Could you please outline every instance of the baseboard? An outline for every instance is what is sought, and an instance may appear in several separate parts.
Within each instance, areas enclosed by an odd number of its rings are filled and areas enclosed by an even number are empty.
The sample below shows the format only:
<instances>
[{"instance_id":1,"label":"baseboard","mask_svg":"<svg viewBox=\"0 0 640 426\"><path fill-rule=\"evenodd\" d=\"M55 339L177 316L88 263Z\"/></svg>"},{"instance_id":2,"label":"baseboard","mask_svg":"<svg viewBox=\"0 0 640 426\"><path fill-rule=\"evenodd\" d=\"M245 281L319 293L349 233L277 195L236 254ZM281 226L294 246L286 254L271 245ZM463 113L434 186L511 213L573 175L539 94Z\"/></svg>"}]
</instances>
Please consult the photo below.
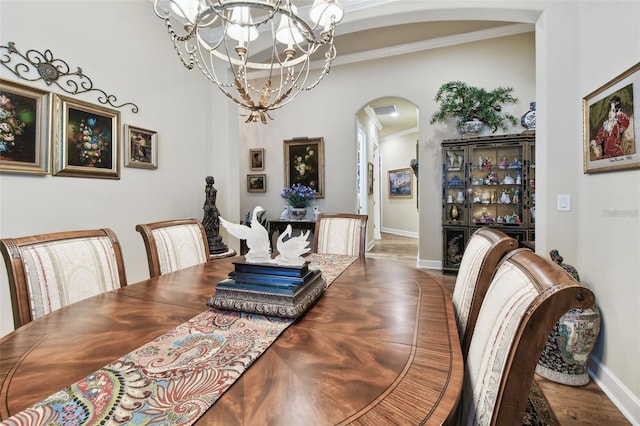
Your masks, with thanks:
<instances>
[{"instance_id":1,"label":"baseboard","mask_svg":"<svg viewBox=\"0 0 640 426\"><path fill-rule=\"evenodd\" d=\"M407 237L419 239L419 233L402 230L389 228L383 228L385 227L381 228L381 232L386 233Z\"/></svg>"},{"instance_id":2,"label":"baseboard","mask_svg":"<svg viewBox=\"0 0 640 426\"><path fill-rule=\"evenodd\" d=\"M417 267L421 269L427 269L442 270L442 262L443 261L418 259L417 262Z\"/></svg>"},{"instance_id":3,"label":"baseboard","mask_svg":"<svg viewBox=\"0 0 640 426\"><path fill-rule=\"evenodd\" d=\"M588 373L594 381L627 419L633 425L640 426L640 399L633 394L606 366L602 364L600 360L591 354Z\"/></svg>"}]
</instances>

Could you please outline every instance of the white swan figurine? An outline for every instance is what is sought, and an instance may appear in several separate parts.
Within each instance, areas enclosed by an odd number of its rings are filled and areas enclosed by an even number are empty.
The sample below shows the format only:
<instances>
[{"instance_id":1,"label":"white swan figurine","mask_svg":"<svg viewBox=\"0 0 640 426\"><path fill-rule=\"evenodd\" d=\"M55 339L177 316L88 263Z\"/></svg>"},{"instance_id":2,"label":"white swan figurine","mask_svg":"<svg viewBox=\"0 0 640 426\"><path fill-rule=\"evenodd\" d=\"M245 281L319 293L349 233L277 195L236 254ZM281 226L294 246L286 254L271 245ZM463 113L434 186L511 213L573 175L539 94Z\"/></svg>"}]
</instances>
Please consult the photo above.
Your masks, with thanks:
<instances>
[{"instance_id":1,"label":"white swan figurine","mask_svg":"<svg viewBox=\"0 0 640 426\"><path fill-rule=\"evenodd\" d=\"M247 263L273 263L271 255L268 232L261 224L258 219L257 214L265 210L261 207L256 205L253 212L250 226L243 225L230 222L220 216L220 221L224 228L232 235L240 239L245 239L249 250L245 255L245 259Z\"/></svg>"},{"instance_id":2,"label":"white swan figurine","mask_svg":"<svg viewBox=\"0 0 640 426\"><path fill-rule=\"evenodd\" d=\"M305 261L302 255L310 251L308 237L310 233L309 229L305 233L295 237L291 237L292 231L291 225L287 225L287 227L283 233L277 238L277 249L279 253L274 260L278 265L295 266L299 266L304 265ZM285 242L285 237L289 237Z\"/></svg>"}]
</instances>

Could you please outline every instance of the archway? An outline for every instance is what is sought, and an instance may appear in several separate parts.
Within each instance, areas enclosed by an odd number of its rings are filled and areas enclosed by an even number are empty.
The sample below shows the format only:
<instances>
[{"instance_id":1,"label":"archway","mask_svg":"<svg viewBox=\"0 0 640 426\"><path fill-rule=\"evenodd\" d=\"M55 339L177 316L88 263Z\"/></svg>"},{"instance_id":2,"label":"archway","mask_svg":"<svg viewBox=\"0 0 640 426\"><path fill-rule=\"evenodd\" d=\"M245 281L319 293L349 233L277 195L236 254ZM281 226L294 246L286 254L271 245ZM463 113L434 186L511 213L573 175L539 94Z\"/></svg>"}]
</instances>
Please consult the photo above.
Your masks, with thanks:
<instances>
[{"instance_id":1,"label":"archway","mask_svg":"<svg viewBox=\"0 0 640 426\"><path fill-rule=\"evenodd\" d=\"M375 239L381 239L381 231L415 238L419 237L417 199L417 177L411 167L412 160L417 160L418 122L418 110L415 104L403 98L391 96L372 100L356 112L357 156L356 168L358 205L360 212L369 214L369 228L367 232ZM389 184L389 176L400 176L407 177L408 170L410 180L408 193L397 194L390 191Z\"/></svg>"}]
</instances>

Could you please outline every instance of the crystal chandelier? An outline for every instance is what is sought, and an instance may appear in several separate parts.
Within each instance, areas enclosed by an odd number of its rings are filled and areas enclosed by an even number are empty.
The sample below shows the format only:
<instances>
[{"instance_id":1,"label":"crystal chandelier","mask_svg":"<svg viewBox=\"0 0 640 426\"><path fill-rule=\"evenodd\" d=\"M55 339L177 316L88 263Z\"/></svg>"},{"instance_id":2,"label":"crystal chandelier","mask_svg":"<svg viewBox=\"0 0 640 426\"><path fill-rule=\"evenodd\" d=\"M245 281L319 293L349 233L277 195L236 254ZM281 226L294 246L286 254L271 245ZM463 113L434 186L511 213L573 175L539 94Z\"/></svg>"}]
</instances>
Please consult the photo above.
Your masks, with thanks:
<instances>
[{"instance_id":1,"label":"crystal chandelier","mask_svg":"<svg viewBox=\"0 0 640 426\"><path fill-rule=\"evenodd\" d=\"M247 122L261 122L266 124L270 111L283 107L301 92L315 88L329 71L336 54L334 43L335 26L343 19L343 9L338 0L315 0L309 10L309 18L304 20L291 0L154 0L154 10L157 16L164 20L174 47L183 65L188 69L199 68L230 100L249 111ZM316 60L324 62L318 77L309 79L311 62Z\"/></svg>"}]
</instances>

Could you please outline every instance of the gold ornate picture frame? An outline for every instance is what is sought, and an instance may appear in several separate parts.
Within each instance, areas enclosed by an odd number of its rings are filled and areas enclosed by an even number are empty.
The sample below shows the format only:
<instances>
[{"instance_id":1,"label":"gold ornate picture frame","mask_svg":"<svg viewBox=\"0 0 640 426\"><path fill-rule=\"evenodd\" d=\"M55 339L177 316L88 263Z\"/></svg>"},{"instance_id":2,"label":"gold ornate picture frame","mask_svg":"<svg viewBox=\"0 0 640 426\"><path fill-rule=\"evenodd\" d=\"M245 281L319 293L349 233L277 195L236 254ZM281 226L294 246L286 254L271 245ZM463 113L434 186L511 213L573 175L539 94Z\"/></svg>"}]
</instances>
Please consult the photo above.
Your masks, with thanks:
<instances>
[{"instance_id":1,"label":"gold ornate picture frame","mask_svg":"<svg viewBox=\"0 0 640 426\"><path fill-rule=\"evenodd\" d=\"M115 179L119 179L120 175L119 158L119 147L120 115L118 111L98 106L60 95L54 95L53 104L53 122L57 126L53 132L54 150L53 175L58 176L64 176Z\"/></svg>"},{"instance_id":2,"label":"gold ornate picture frame","mask_svg":"<svg viewBox=\"0 0 640 426\"><path fill-rule=\"evenodd\" d=\"M413 177L411 168L401 168L403 169L388 170L388 176L389 198L411 198L413 195Z\"/></svg>"},{"instance_id":3,"label":"gold ornate picture frame","mask_svg":"<svg viewBox=\"0 0 640 426\"><path fill-rule=\"evenodd\" d=\"M0 78L0 172L44 175L50 173L50 142L51 98L49 93Z\"/></svg>"},{"instance_id":4,"label":"gold ornate picture frame","mask_svg":"<svg viewBox=\"0 0 640 426\"><path fill-rule=\"evenodd\" d=\"M259 171L264 170L265 166L264 161L264 152L265 152L264 148L256 148L252 149L249 149L249 153L250 171Z\"/></svg>"},{"instance_id":5,"label":"gold ornate picture frame","mask_svg":"<svg viewBox=\"0 0 640 426\"><path fill-rule=\"evenodd\" d=\"M124 155L124 167L150 169L157 169L158 165L158 139L157 132L129 125L124 125L124 138L125 142Z\"/></svg>"},{"instance_id":6,"label":"gold ornate picture frame","mask_svg":"<svg viewBox=\"0 0 640 426\"><path fill-rule=\"evenodd\" d=\"M639 139L640 135L640 62L634 66L613 79L583 98L584 132L583 149L584 173L593 173L636 168L640 167Z\"/></svg>"},{"instance_id":7,"label":"gold ornate picture frame","mask_svg":"<svg viewBox=\"0 0 640 426\"><path fill-rule=\"evenodd\" d=\"M324 140L321 136L316 138L298 138L284 141L284 164L285 186L289 187L294 184L299 183L316 190L316 198L324 198Z\"/></svg>"},{"instance_id":8,"label":"gold ornate picture frame","mask_svg":"<svg viewBox=\"0 0 640 426\"><path fill-rule=\"evenodd\" d=\"M266 174L251 174L247 176L247 192L266 192L267 190Z\"/></svg>"}]
</instances>

